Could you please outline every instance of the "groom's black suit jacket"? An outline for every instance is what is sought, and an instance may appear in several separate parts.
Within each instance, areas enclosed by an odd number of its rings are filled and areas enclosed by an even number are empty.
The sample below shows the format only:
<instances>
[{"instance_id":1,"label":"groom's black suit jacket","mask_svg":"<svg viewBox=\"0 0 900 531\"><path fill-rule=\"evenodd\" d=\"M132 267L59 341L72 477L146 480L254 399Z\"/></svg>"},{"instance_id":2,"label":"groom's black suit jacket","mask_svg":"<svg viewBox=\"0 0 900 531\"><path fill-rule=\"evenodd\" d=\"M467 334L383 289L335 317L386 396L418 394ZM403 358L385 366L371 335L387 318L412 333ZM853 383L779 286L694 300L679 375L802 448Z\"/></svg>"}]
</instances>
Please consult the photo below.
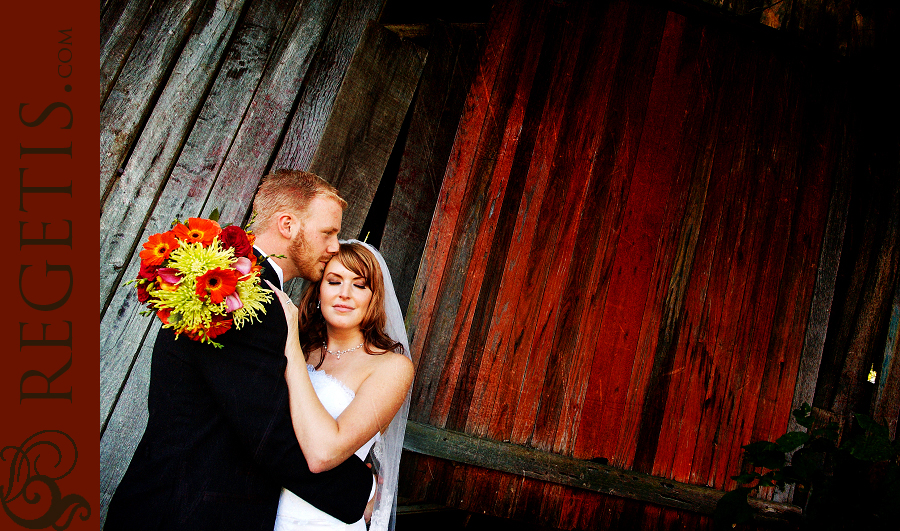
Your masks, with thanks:
<instances>
[{"instance_id":1,"label":"groom's black suit jacket","mask_svg":"<svg viewBox=\"0 0 900 531\"><path fill-rule=\"evenodd\" d=\"M262 321L246 325L240 330L231 329L215 339L225 346L220 349L183 337L176 339L172 330L163 328L158 334L152 355L148 402L149 418L147 428L125 475L110 504L104 530L272 530L282 485L323 511L349 523L360 519L372 486L372 474L356 455L330 471L312 475L294 435L289 412L284 350L287 332L283 310L276 297L266 308ZM261 276L279 286L278 276L267 266Z\"/></svg>"}]
</instances>

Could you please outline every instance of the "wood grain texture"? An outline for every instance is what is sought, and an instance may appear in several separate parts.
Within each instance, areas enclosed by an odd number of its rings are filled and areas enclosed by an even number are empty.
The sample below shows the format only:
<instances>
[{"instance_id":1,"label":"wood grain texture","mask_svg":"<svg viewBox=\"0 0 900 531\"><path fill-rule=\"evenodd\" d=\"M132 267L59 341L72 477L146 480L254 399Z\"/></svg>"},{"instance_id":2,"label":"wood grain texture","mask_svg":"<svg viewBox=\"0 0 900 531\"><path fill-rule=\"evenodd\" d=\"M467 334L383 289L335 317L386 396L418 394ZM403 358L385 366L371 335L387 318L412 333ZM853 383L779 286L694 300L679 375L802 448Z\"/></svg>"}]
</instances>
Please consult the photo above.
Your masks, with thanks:
<instances>
[{"instance_id":1,"label":"wood grain texture","mask_svg":"<svg viewBox=\"0 0 900 531\"><path fill-rule=\"evenodd\" d=\"M570 129L565 126L571 116L581 124L589 123L578 118L580 106L593 107L596 102L582 99L585 85L597 80L565 75L576 61L584 61L585 49L579 49L584 33L576 31L563 33L550 40L537 76L553 78L549 86L537 84L532 93L528 108L534 108L528 119L529 129L520 145L532 148L533 154L522 153L514 166L518 191L516 195L509 194L520 203L503 207L518 218L507 222L510 233L496 243L511 246L506 263L502 265L502 283L489 328L485 341L485 351L490 369L481 372L476 383L474 407L486 408L485 414L471 417L467 430L480 434L490 433L491 437L503 440L510 438L518 408L516 402L520 388L499 385L506 377L516 381L522 378L524 357L515 355L516 346L524 345L516 314L530 311L539 299L539 291L522 290L541 269L533 266L539 255L531 256L538 227L549 227L543 209L530 209L530 205L542 205L551 182L557 179L564 182L572 167L590 163L592 146L582 133L591 128L582 126ZM556 31L585 14L586 8L579 11L551 17L549 31ZM569 372L566 363L559 363L552 370ZM571 337L575 330L564 330L556 336ZM557 101L565 101L566 105L552 105ZM541 114L539 123L535 114L538 109ZM554 68L550 74L542 74L549 68Z\"/></svg>"},{"instance_id":2,"label":"wood grain texture","mask_svg":"<svg viewBox=\"0 0 900 531\"><path fill-rule=\"evenodd\" d=\"M124 264L139 245L136 237L141 232L161 190L167 180L215 75L243 8L243 0L216 4L208 3L198 16L191 35L182 51L146 124L144 132L136 141L123 172L113 185L106 199L100 222L100 289L101 311L117 285L121 283L121 275Z\"/></svg>"},{"instance_id":3,"label":"wood grain texture","mask_svg":"<svg viewBox=\"0 0 900 531\"><path fill-rule=\"evenodd\" d=\"M601 138L596 157L597 172L611 176L607 190L615 193L603 201L609 207L606 232L614 239L605 243L603 260L593 277L607 287L602 306L593 325L598 330L594 343L585 346L591 350L589 376L575 448L576 455L609 458L611 463L622 464L622 456L613 457L612 449L621 425L633 363L632 354L638 341L645 294L649 288L646 278L653 264L654 235L659 233L665 201L658 200L668 195L666 176L671 179L672 171L660 172L660 182L654 181L655 169L651 161L658 157L661 163L672 156L663 148L660 154L647 158L660 140L650 140L648 145L642 147L637 131L646 128L650 134L660 127L653 122L665 119L665 114L652 114L647 105L654 86L652 74L658 61L659 48L666 17L665 13L641 10L629 5L619 48L619 58L614 73L608 103L610 110L600 130ZM639 148L644 149L643 164L638 165Z\"/></svg>"},{"instance_id":4,"label":"wood grain texture","mask_svg":"<svg viewBox=\"0 0 900 531\"><path fill-rule=\"evenodd\" d=\"M791 408L796 409L805 404L813 405L831 311L849 209L851 177L846 170L846 162L841 162L849 155L848 139L845 131L841 138L832 140L833 144L840 144L832 148L835 153L831 157L837 169L832 180L833 186L817 270L814 292L800 363L799 373ZM801 427L792 416L787 426L790 431L799 431Z\"/></svg>"},{"instance_id":5,"label":"wood grain texture","mask_svg":"<svg viewBox=\"0 0 900 531\"><path fill-rule=\"evenodd\" d=\"M318 147L339 90L353 55L370 20L375 20L385 1L357 0L343 0L338 7L329 28L327 35L321 44L303 84L296 109L287 128L272 167L276 169L282 168L307 170Z\"/></svg>"},{"instance_id":6,"label":"wood grain texture","mask_svg":"<svg viewBox=\"0 0 900 531\"><path fill-rule=\"evenodd\" d=\"M892 303L892 308L880 370L877 369L877 385L874 400L874 417L876 421L888 428L889 436L895 439L898 425L897 411L900 411L900 283L897 283Z\"/></svg>"},{"instance_id":7,"label":"wood grain texture","mask_svg":"<svg viewBox=\"0 0 900 531\"><path fill-rule=\"evenodd\" d=\"M102 11L100 26L100 107L102 107L111 88L115 82L130 53L141 31L155 0L141 0L137 1L117 0L108 3Z\"/></svg>"},{"instance_id":8,"label":"wood grain texture","mask_svg":"<svg viewBox=\"0 0 900 531\"><path fill-rule=\"evenodd\" d=\"M440 429L424 424L408 422L404 450L452 461L568 486L650 502L661 506L687 509L704 514L711 514L723 492L716 489L685 484L635 472L626 472L616 468L561 456L515 445L486 439L475 438L453 431ZM800 514L800 508L792 505L753 500L752 506L758 515L775 520L793 518ZM520 498L519 503L524 506L533 505L536 518L540 513L541 496L538 488L533 499ZM477 492L472 485L479 482L473 481L465 487L471 493ZM476 504L484 497L472 496L470 503ZM469 472L467 476L477 477L477 473ZM532 486L536 488L542 483L536 482Z\"/></svg>"},{"instance_id":9,"label":"wood grain texture","mask_svg":"<svg viewBox=\"0 0 900 531\"><path fill-rule=\"evenodd\" d=\"M534 140L533 122L542 108L547 89L547 73L541 69L537 58L542 46L542 38L527 40L518 39L507 48L507 53L531 58L523 68L514 63L501 70L491 101L495 119L485 130L473 170L479 180L468 207L472 214L458 230L463 231L458 237L469 245L459 245L457 258L467 259L461 305L465 310L463 327L458 326L454 346L449 355L451 363L445 366L442 381L453 388L452 393L447 393L437 414L446 416L446 425L452 429L459 429L466 424L472 394L484 352L487 318L493 311L503 265L507 258L511 231ZM547 27L552 9L542 9L524 23L539 34Z\"/></svg>"},{"instance_id":10,"label":"wood grain texture","mask_svg":"<svg viewBox=\"0 0 900 531\"><path fill-rule=\"evenodd\" d=\"M154 4L141 33L100 111L100 188L101 208L104 207L106 196L118 178L118 171L124 163L129 151L152 108L153 102L165 83L167 73L178 58L178 54L204 4L214 4L216 0L182 0L166 3Z\"/></svg>"},{"instance_id":11,"label":"wood grain texture","mask_svg":"<svg viewBox=\"0 0 900 531\"><path fill-rule=\"evenodd\" d=\"M291 2L266 2L257 0L252 3L235 32L233 41L199 112L147 223L148 228L166 228L175 214L181 219L208 214L218 208L222 213L224 205L232 202L216 191L220 171L232 147L232 143L249 109L267 67L271 64L279 37L286 28L293 5ZM221 222L242 224L248 204L233 206L229 215L220 217Z\"/></svg>"},{"instance_id":12,"label":"wood grain texture","mask_svg":"<svg viewBox=\"0 0 900 531\"><path fill-rule=\"evenodd\" d=\"M119 407L130 410L135 414L146 409L146 403L119 403L122 390L128 383L134 363L143 344L148 341L152 344L159 328L159 323L155 316L145 316L140 313L146 309L137 299L136 291L130 285L117 290L108 311L100 319L100 431L102 436L114 410ZM140 267L140 258L135 254L126 271L136 277ZM141 433L135 433L131 437L139 437Z\"/></svg>"},{"instance_id":13,"label":"wood grain texture","mask_svg":"<svg viewBox=\"0 0 900 531\"><path fill-rule=\"evenodd\" d=\"M411 296L422 253L444 175L444 171L458 126L461 112L476 69L483 31L476 28L460 28L441 23L435 23L429 40L428 55L413 106L411 119L396 178L394 190L386 220L380 248L390 269L401 308L406 312Z\"/></svg>"},{"instance_id":14,"label":"wood grain texture","mask_svg":"<svg viewBox=\"0 0 900 531\"><path fill-rule=\"evenodd\" d=\"M759 438L773 439L787 427L812 301L843 125L840 85L829 83L826 67L756 39L750 32L635 2L538 4L523 1L498 3L490 21L482 65L462 116L412 296L408 318L419 357L411 421L567 457L607 459L614 467L690 484L729 489L740 465L741 445ZM573 498L568 487L450 468L432 460L418 460L411 481L442 472L453 478L442 495L473 510L571 528L605 526L595 519L618 509L626 520L668 526L683 516L584 495ZM480 494L494 492L496 509L485 509Z\"/></svg>"},{"instance_id":15,"label":"wood grain texture","mask_svg":"<svg viewBox=\"0 0 900 531\"><path fill-rule=\"evenodd\" d=\"M258 185L274 158L278 144L313 58L322 42L338 5L339 0L296 1L267 60L265 69L259 82L253 89L253 96L228 147L228 151L218 170L215 185L206 202L204 215L219 207L223 220L246 220Z\"/></svg>"},{"instance_id":16,"label":"wood grain texture","mask_svg":"<svg viewBox=\"0 0 900 531\"><path fill-rule=\"evenodd\" d=\"M332 112L310 166L310 171L321 176L333 184L350 205L344 212L341 231L344 237L357 237L361 228L414 95L428 52L410 41L405 41L370 21L350 62L346 75L335 100Z\"/></svg>"},{"instance_id":17,"label":"wood grain texture","mask_svg":"<svg viewBox=\"0 0 900 531\"><path fill-rule=\"evenodd\" d=\"M496 30L488 34L485 51L466 101L457 136L460 140L454 143L423 255L407 316L409 338L412 351L422 353L417 369L417 378L411 401L418 405L410 410L410 419L417 419L419 414L429 416L436 396L455 314L459 306L458 269L450 263L453 249L459 240L454 237L461 210L461 203L468 187L475 150L481 129L489 118L489 95L493 86L499 63L511 28L498 22ZM509 2L491 16L502 21L507 10L517 10L522 8ZM427 313L419 314L419 308L427 309ZM456 174L462 178L446 179ZM425 315L437 317L433 321ZM435 306L439 299L442 306ZM433 356L423 353L434 352Z\"/></svg>"}]
</instances>

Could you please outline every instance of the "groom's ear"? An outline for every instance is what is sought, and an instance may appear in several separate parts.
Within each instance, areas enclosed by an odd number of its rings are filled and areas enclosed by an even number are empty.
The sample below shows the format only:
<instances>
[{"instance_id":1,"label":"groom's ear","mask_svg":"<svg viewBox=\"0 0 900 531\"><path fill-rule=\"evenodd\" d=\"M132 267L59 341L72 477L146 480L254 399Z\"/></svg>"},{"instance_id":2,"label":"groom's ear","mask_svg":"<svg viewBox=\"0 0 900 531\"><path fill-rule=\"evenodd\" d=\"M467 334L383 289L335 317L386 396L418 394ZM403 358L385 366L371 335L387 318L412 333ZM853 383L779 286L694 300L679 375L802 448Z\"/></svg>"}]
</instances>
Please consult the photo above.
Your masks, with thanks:
<instances>
[{"instance_id":1,"label":"groom's ear","mask_svg":"<svg viewBox=\"0 0 900 531\"><path fill-rule=\"evenodd\" d=\"M277 212L276 217L275 224L278 231L283 237L289 240L292 239L294 232L300 228L298 219L290 212Z\"/></svg>"}]
</instances>

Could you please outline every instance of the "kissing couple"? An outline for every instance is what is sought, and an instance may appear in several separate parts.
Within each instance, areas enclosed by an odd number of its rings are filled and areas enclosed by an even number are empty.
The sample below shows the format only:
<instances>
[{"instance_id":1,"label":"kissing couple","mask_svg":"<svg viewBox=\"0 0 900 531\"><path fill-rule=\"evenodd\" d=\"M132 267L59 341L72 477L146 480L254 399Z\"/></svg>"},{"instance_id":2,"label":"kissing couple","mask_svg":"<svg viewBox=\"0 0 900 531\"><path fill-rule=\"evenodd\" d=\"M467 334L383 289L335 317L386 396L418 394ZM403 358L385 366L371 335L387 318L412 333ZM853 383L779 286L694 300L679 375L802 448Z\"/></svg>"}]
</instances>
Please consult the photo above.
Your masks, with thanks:
<instances>
[{"instance_id":1,"label":"kissing couple","mask_svg":"<svg viewBox=\"0 0 900 531\"><path fill-rule=\"evenodd\" d=\"M338 241L345 202L328 182L309 172L281 170L263 178L254 200L253 251L260 266L261 286L274 290L257 322L230 329L215 338L221 348L180 336L167 326L159 331L152 353L147 427L129 466L110 503L104 530L257 530L341 529L365 531L368 520L372 530L393 529L398 470L414 369L399 304L383 257L372 246L356 241ZM285 282L298 276L310 282L297 308L282 290ZM377 476L363 461L372 450Z\"/></svg>"}]
</instances>

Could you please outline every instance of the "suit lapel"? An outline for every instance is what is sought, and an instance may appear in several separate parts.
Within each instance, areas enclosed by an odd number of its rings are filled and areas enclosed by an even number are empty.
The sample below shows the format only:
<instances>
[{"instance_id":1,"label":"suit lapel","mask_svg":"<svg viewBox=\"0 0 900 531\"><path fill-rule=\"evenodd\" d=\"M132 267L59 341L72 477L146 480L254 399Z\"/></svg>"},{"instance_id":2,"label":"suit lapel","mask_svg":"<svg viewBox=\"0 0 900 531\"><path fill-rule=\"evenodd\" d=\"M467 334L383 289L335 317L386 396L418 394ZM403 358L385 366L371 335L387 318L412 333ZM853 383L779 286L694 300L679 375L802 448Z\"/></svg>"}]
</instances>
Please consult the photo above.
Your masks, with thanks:
<instances>
[{"instance_id":1,"label":"suit lapel","mask_svg":"<svg viewBox=\"0 0 900 531\"><path fill-rule=\"evenodd\" d=\"M271 267L270 262L264 258L262 254L255 248L253 248L253 252L257 257L257 263L263 267L260 276L260 280L267 280L276 286L285 289L273 267Z\"/></svg>"}]
</instances>

